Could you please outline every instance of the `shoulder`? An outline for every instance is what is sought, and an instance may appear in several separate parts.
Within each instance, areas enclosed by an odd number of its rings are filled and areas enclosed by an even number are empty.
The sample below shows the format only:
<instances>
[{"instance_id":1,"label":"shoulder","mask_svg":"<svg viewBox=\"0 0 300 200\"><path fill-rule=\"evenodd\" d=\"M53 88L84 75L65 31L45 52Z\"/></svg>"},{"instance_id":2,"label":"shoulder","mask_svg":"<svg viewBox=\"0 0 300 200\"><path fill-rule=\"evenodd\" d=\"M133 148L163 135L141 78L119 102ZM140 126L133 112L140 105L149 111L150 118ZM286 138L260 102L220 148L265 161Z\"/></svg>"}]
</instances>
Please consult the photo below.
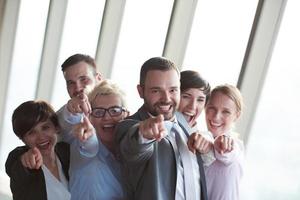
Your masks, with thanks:
<instances>
[{"instance_id":1,"label":"shoulder","mask_svg":"<svg viewBox=\"0 0 300 200\"><path fill-rule=\"evenodd\" d=\"M149 118L149 114L148 113L144 107L145 106L141 106L138 110L137 112L130 116L125 119L132 119L142 121L148 118Z\"/></svg>"},{"instance_id":2,"label":"shoulder","mask_svg":"<svg viewBox=\"0 0 300 200\"><path fill-rule=\"evenodd\" d=\"M128 118L118 123L116 129L116 139L118 143L121 141L131 127L132 127L140 122L140 120Z\"/></svg>"},{"instance_id":3,"label":"shoulder","mask_svg":"<svg viewBox=\"0 0 300 200\"><path fill-rule=\"evenodd\" d=\"M55 147L55 151L58 156L60 160L63 164L68 165L68 164L70 161L70 145L68 143L62 142L58 142Z\"/></svg>"},{"instance_id":4,"label":"shoulder","mask_svg":"<svg viewBox=\"0 0 300 200\"><path fill-rule=\"evenodd\" d=\"M70 146L68 143L64 142L60 141L62 142L59 142L56 144L55 149L60 150L69 150Z\"/></svg>"},{"instance_id":5,"label":"shoulder","mask_svg":"<svg viewBox=\"0 0 300 200\"><path fill-rule=\"evenodd\" d=\"M6 162L10 162L12 160L18 159L20 156L29 150L29 147L25 146L21 146L17 147L9 153L8 157Z\"/></svg>"},{"instance_id":6,"label":"shoulder","mask_svg":"<svg viewBox=\"0 0 300 200\"><path fill-rule=\"evenodd\" d=\"M5 164L6 172L9 176L11 174L11 170L13 165L20 160L21 159L19 159L21 155L22 155L26 152L27 152L29 148L26 146L21 146L17 147L13 150L10 152L8 156Z\"/></svg>"}]
</instances>

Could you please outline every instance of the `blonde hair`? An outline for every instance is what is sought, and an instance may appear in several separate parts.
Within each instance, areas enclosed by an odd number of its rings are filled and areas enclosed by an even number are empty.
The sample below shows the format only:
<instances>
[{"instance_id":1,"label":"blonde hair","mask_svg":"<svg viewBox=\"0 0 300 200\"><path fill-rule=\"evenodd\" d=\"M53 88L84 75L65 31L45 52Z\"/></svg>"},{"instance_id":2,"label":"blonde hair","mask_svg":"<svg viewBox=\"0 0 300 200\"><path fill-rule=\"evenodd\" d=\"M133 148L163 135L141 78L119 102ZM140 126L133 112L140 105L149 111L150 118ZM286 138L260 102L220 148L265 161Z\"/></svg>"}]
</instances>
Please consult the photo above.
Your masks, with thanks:
<instances>
[{"instance_id":1,"label":"blonde hair","mask_svg":"<svg viewBox=\"0 0 300 200\"><path fill-rule=\"evenodd\" d=\"M238 112L240 116L243 110L244 105L243 101L243 97L242 97L241 93L238 88L232 85L228 84L225 84L217 86L211 91L210 99L211 98L217 93L220 92L225 95L227 96L235 103L237 112Z\"/></svg>"},{"instance_id":2,"label":"blonde hair","mask_svg":"<svg viewBox=\"0 0 300 200\"><path fill-rule=\"evenodd\" d=\"M100 95L115 95L119 97L121 101L121 106L126 108L127 106L125 98L125 93L120 89L118 85L107 79L98 84L89 94L88 97L90 103L92 104L96 97Z\"/></svg>"}]
</instances>

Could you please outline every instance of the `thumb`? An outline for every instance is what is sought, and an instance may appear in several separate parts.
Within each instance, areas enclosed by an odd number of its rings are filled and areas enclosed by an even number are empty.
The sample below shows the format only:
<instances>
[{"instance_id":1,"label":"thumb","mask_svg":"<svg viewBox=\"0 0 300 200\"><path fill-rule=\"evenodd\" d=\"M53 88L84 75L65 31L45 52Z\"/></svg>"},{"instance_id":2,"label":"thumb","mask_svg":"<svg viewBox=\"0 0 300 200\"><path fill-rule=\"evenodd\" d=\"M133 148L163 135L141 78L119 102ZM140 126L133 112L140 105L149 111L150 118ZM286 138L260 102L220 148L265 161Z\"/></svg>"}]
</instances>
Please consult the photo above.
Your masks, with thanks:
<instances>
[{"instance_id":1,"label":"thumb","mask_svg":"<svg viewBox=\"0 0 300 200\"><path fill-rule=\"evenodd\" d=\"M32 150L33 154L36 156L38 156L40 153L39 149L37 147L33 147Z\"/></svg>"},{"instance_id":2,"label":"thumb","mask_svg":"<svg viewBox=\"0 0 300 200\"><path fill-rule=\"evenodd\" d=\"M82 92L78 94L79 99L83 100L85 98L85 94Z\"/></svg>"},{"instance_id":3,"label":"thumb","mask_svg":"<svg viewBox=\"0 0 300 200\"><path fill-rule=\"evenodd\" d=\"M86 130L88 130L92 128L93 127L88 117L86 116L84 116L83 119L82 123L83 123L85 131Z\"/></svg>"}]
</instances>

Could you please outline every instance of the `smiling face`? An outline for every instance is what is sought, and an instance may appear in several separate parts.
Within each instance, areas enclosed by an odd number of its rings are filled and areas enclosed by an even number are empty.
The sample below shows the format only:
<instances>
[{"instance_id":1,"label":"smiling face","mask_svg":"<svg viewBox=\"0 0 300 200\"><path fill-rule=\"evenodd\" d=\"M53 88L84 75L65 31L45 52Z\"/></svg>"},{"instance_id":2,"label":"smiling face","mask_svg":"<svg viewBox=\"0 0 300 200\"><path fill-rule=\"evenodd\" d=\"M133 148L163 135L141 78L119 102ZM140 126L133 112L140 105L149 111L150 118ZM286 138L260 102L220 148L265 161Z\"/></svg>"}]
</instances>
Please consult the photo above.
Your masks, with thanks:
<instances>
[{"instance_id":1,"label":"smiling face","mask_svg":"<svg viewBox=\"0 0 300 200\"><path fill-rule=\"evenodd\" d=\"M31 148L36 147L39 149L43 157L46 157L51 155L54 154L54 148L57 141L57 135L58 131L57 127L55 127L51 120L47 119L46 121L42 121L36 124L32 129L25 133L25 134L22 139L25 144Z\"/></svg>"},{"instance_id":2,"label":"smiling face","mask_svg":"<svg viewBox=\"0 0 300 200\"><path fill-rule=\"evenodd\" d=\"M227 133L232 127L234 123L238 118L240 114L240 112L238 112L237 107L234 101L228 96L219 91L212 94L212 95L208 101L207 105L206 106L206 121L208 129L213 135L215 137Z\"/></svg>"},{"instance_id":3,"label":"smiling face","mask_svg":"<svg viewBox=\"0 0 300 200\"><path fill-rule=\"evenodd\" d=\"M66 79L67 90L71 98L77 96L79 95L77 94L83 93L88 94L95 86L97 84L101 81L101 77L100 74L96 73L90 65L86 63L86 62L82 61L73 65L72 65L65 69L64 73L65 81Z\"/></svg>"},{"instance_id":4,"label":"smiling face","mask_svg":"<svg viewBox=\"0 0 300 200\"><path fill-rule=\"evenodd\" d=\"M97 133L101 140L103 144L106 144L110 145L115 142L114 141L115 135L115 127L118 122L128 116L128 112L126 111L122 111L122 114L118 116L111 117L107 110L106 111L103 117L97 118L92 115L91 116L91 122L95 128ZM91 104L92 108L92 110L95 108L102 108L107 109L113 107L122 107L122 102L119 96L115 94L102 95L98 94L95 98Z\"/></svg>"},{"instance_id":5,"label":"smiling face","mask_svg":"<svg viewBox=\"0 0 300 200\"><path fill-rule=\"evenodd\" d=\"M140 97L144 99L144 105L148 112L154 116L161 114L163 115L165 120L169 120L173 118L176 110L178 106L180 98L180 85L179 76L175 70L169 70L165 71L157 70L151 70L147 72L145 81L144 86L138 85L138 89Z\"/></svg>"},{"instance_id":6,"label":"smiling face","mask_svg":"<svg viewBox=\"0 0 300 200\"><path fill-rule=\"evenodd\" d=\"M192 128L196 123L196 121L199 116L203 110L205 105L206 100L206 96L202 90L198 88L191 88L186 90L181 93L180 103L179 106L178 111L182 113L189 124Z\"/></svg>"}]
</instances>

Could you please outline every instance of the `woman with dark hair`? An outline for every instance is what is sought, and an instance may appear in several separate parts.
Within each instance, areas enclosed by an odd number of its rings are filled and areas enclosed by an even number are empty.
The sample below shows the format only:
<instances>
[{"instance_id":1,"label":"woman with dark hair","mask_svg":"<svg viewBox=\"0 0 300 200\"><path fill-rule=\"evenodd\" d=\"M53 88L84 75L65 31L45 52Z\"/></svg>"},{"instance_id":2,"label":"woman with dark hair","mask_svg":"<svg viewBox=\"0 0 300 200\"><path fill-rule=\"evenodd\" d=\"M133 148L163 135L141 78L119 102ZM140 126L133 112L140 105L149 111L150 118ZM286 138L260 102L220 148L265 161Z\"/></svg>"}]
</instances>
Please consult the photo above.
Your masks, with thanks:
<instances>
[{"instance_id":1,"label":"woman with dark hair","mask_svg":"<svg viewBox=\"0 0 300 200\"><path fill-rule=\"evenodd\" d=\"M15 134L24 142L25 146L18 147L10 153L5 164L6 172L10 178L10 185L13 196L13 199L32 200L47 200L70 199L70 194L68 190L68 183L69 157L69 145L62 142L57 143L57 135L60 129L56 113L55 113L50 105L43 101L28 101L23 103L15 109L12 118L12 125Z\"/></svg>"},{"instance_id":2,"label":"woman with dark hair","mask_svg":"<svg viewBox=\"0 0 300 200\"><path fill-rule=\"evenodd\" d=\"M203 111L210 94L210 85L198 72L190 70L186 70L181 72L180 76L180 85L181 95L180 102L178 110L181 114L177 115L184 117L188 123L191 129L190 132L188 147L194 153L196 153L195 147L199 147L197 149L201 154L205 166L213 162L214 158L212 150L213 142L212 144L213 139L208 134L202 133L198 130L197 121L198 118Z\"/></svg>"},{"instance_id":3,"label":"woman with dark hair","mask_svg":"<svg viewBox=\"0 0 300 200\"><path fill-rule=\"evenodd\" d=\"M190 70L185 70L187 71L182 71L180 75L180 84L181 96L179 108L178 110L183 114L188 123L189 123L190 127L195 127L196 125L196 121L199 116L203 110L204 108L210 93L210 86L209 84L198 72Z\"/></svg>"}]
</instances>

